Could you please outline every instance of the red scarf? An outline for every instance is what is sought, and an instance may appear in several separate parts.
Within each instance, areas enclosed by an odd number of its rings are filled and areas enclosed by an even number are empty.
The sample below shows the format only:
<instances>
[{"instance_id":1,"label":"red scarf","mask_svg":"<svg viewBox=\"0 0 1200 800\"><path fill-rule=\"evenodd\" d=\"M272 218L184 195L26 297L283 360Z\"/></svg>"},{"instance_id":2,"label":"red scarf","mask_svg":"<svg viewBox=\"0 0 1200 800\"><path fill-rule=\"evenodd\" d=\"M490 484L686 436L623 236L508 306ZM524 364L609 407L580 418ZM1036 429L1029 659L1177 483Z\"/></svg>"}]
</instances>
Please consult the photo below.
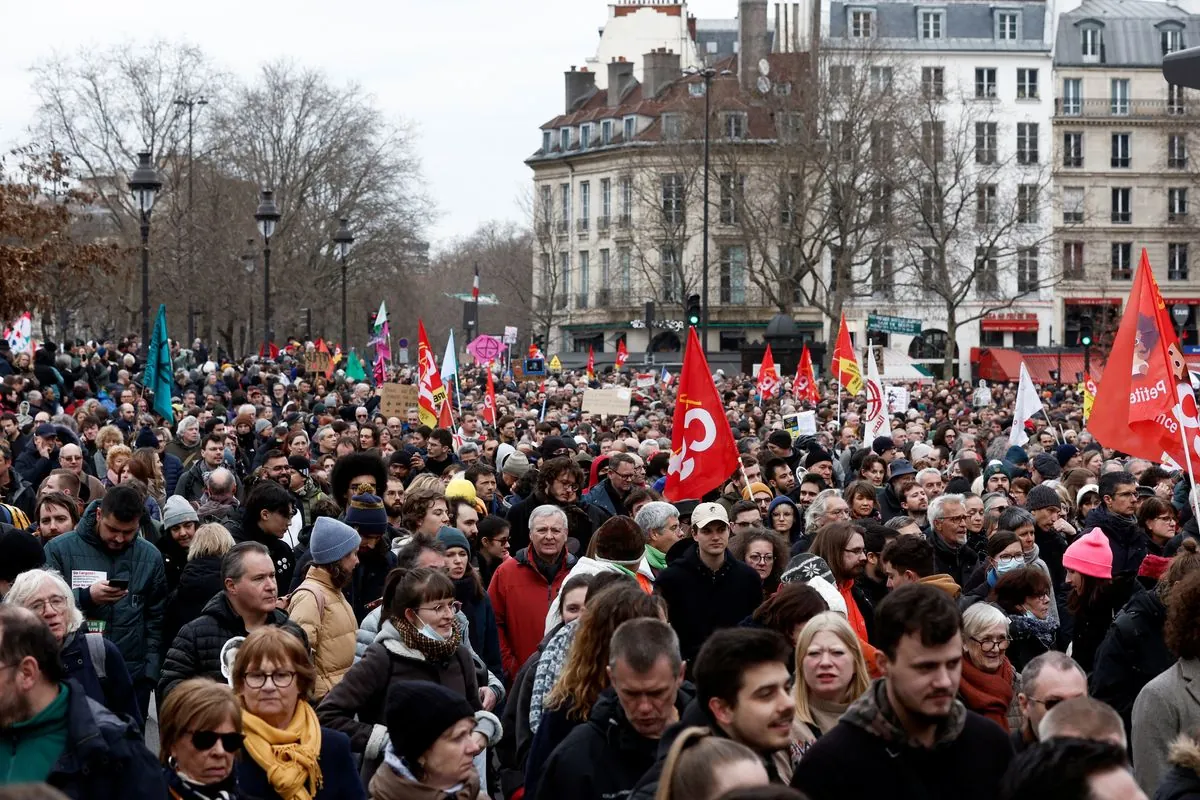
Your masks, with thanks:
<instances>
[{"instance_id":1,"label":"red scarf","mask_svg":"<svg viewBox=\"0 0 1200 800\"><path fill-rule=\"evenodd\" d=\"M854 631L860 643L871 678L882 677L883 672L878 663L878 651L868 641L866 623L853 595L854 581L846 581L837 587L845 602L847 609L847 620Z\"/></svg>"},{"instance_id":2,"label":"red scarf","mask_svg":"<svg viewBox=\"0 0 1200 800\"><path fill-rule=\"evenodd\" d=\"M962 671L959 692L962 699L967 708L999 724L1006 732L1010 731L1008 720L1008 711L1013 698L1013 684L1014 670L1010 661L1005 657L999 670L994 673L985 672L974 665L967 656L962 659Z\"/></svg>"}]
</instances>

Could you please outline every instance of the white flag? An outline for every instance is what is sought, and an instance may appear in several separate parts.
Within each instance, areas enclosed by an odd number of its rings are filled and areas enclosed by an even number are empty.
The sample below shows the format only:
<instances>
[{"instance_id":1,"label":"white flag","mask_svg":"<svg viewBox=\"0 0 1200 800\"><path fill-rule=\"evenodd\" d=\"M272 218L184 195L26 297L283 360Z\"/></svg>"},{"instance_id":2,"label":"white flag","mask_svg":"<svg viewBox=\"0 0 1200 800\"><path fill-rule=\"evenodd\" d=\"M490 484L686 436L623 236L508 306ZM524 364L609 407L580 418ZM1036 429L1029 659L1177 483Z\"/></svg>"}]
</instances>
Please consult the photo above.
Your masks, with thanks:
<instances>
[{"instance_id":1,"label":"white flag","mask_svg":"<svg viewBox=\"0 0 1200 800\"><path fill-rule=\"evenodd\" d=\"M388 320L385 300L381 300L381 302L374 324L376 331L382 329L382 327Z\"/></svg>"},{"instance_id":2,"label":"white flag","mask_svg":"<svg viewBox=\"0 0 1200 800\"><path fill-rule=\"evenodd\" d=\"M457 363L453 329L451 329L446 349L441 368L441 377L443 381L448 381L457 375Z\"/></svg>"},{"instance_id":3,"label":"white flag","mask_svg":"<svg viewBox=\"0 0 1200 800\"><path fill-rule=\"evenodd\" d=\"M882 385L877 366L872 350L868 347L867 358L867 375L865 384L867 403L864 420L864 435L863 442L868 443L873 442L875 438L882 436L891 436L887 398Z\"/></svg>"},{"instance_id":4,"label":"white flag","mask_svg":"<svg viewBox=\"0 0 1200 800\"><path fill-rule=\"evenodd\" d=\"M1043 410L1042 402L1032 382L1024 362L1021 362L1019 384L1013 414L1013 422L1009 440L1009 446L1023 446L1028 442L1029 438L1025 431L1025 423L1032 418L1038 412Z\"/></svg>"}]
</instances>

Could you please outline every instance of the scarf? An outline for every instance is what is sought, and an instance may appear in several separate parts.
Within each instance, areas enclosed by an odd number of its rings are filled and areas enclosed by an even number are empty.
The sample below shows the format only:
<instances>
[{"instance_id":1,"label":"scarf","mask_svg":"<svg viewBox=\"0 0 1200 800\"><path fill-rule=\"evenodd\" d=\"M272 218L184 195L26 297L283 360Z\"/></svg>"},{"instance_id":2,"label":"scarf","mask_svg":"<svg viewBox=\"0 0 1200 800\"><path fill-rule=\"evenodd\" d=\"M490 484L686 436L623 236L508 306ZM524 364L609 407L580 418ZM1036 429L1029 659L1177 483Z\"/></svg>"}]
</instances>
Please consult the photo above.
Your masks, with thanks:
<instances>
[{"instance_id":1,"label":"scarf","mask_svg":"<svg viewBox=\"0 0 1200 800\"><path fill-rule=\"evenodd\" d=\"M163 771L168 789L168 800L234 800L237 796L236 780L233 773L223 781L215 784L203 785L195 782L190 778L167 766Z\"/></svg>"},{"instance_id":2,"label":"scarf","mask_svg":"<svg viewBox=\"0 0 1200 800\"><path fill-rule=\"evenodd\" d=\"M1014 668L1006 657L997 672L990 673L980 669L968 658L963 658L962 663L962 671L959 692L960 696L967 708L978 713L995 722L1008 732L1009 728L1007 714L1013 698L1013 682Z\"/></svg>"},{"instance_id":3,"label":"scarf","mask_svg":"<svg viewBox=\"0 0 1200 800\"><path fill-rule=\"evenodd\" d=\"M457 619L452 622L452 633L449 638L440 640L433 639L421 634L417 628L405 618L392 621L403 644L407 647L421 653L430 662L442 663L447 662L453 657L462 643L462 629Z\"/></svg>"},{"instance_id":4,"label":"scarf","mask_svg":"<svg viewBox=\"0 0 1200 800\"><path fill-rule=\"evenodd\" d=\"M887 697L886 677L875 680L864 694L854 702L840 719L859 728L891 745L897 745L924 750L924 745L913 739L904 728ZM948 715L938 726L935 735L934 748L953 742L964 730L966 719L966 708L961 701L955 700L952 704Z\"/></svg>"},{"instance_id":5,"label":"scarf","mask_svg":"<svg viewBox=\"0 0 1200 800\"><path fill-rule=\"evenodd\" d=\"M1057 634L1058 623L1051 619L1042 620L1028 615L1020 614L1018 615L1010 615L1010 633L1013 639L1022 638L1037 638L1046 648L1053 648Z\"/></svg>"},{"instance_id":6,"label":"scarf","mask_svg":"<svg viewBox=\"0 0 1200 800\"><path fill-rule=\"evenodd\" d=\"M1023 554L1024 560L1026 565L1033 565L1038 560L1040 552L1039 546L1035 542L1029 552Z\"/></svg>"},{"instance_id":7,"label":"scarf","mask_svg":"<svg viewBox=\"0 0 1200 800\"><path fill-rule=\"evenodd\" d=\"M667 561L666 554L649 545L645 545L645 557L648 564L656 573L665 569L667 565Z\"/></svg>"},{"instance_id":8,"label":"scarf","mask_svg":"<svg viewBox=\"0 0 1200 800\"><path fill-rule=\"evenodd\" d=\"M245 735L245 748L255 763L262 767L272 788L284 800L310 800L324 784L319 759L322 738L318 719L311 706L303 700L298 703L295 714L286 729L278 729L248 711L243 710L243 724Z\"/></svg>"}]
</instances>

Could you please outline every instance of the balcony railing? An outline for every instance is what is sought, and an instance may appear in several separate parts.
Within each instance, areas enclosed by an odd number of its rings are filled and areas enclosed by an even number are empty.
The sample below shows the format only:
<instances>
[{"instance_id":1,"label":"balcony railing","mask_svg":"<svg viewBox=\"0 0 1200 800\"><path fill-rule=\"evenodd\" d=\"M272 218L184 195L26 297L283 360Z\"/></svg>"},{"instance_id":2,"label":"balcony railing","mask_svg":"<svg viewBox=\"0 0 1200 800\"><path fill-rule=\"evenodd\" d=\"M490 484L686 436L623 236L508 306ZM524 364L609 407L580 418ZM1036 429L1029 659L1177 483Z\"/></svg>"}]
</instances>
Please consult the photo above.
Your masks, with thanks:
<instances>
[{"instance_id":1,"label":"balcony railing","mask_svg":"<svg viewBox=\"0 0 1200 800\"><path fill-rule=\"evenodd\" d=\"M1196 116L1196 105L1181 100L1131 98L1104 98L1064 99L1060 98L1055 101L1055 116L1094 118L1159 118Z\"/></svg>"},{"instance_id":2,"label":"balcony railing","mask_svg":"<svg viewBox=\"0 0 1200 800\"><path fill-rule=\"evenodd\" d=\"M576 232L580 234L586 234L589 229L589 217L581 217L576 220Z\"/></svg>"},{"instance_id":3,"label":"balcony railing","mask_svg":"<svg viewBox=\"0 0 1200 800\"><path fill-rule=\"evenodd\" d=\"M586 293L580 293L576 295L574 304L576 309L587 309L589 306L589 295Z\"/></svg>"},{"instance_id":4,"label":"balcony railing","mask_svg":"<svg viewBox=\"0 0 1200 800\"><path fill-rule=\"evenodd\" d=\"M600 231L607 231L610 226L611 218L610 216L599 216L597 219L597 229Z\"/></svg>"}]
</instances>

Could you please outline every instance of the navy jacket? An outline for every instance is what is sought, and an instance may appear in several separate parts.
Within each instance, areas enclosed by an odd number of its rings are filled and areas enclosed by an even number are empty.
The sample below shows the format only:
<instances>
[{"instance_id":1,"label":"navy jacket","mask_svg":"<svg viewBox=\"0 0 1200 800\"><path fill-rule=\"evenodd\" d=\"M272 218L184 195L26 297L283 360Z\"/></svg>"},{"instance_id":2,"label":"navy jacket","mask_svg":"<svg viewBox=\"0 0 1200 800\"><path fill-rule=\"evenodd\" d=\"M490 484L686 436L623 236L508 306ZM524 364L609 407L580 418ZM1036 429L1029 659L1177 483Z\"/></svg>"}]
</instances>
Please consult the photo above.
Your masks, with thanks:
<instances>
[{"instance_id":1,"label":"navy jacket","mask_svg":"<svg viewBox=\"0 0 1200 800\"><path fill-rule=\"evenodd\" d=\"M103 638L105 657L104 669L106 677L101 679L92 660L84 629L79 629L65 638L60 655L68 676L82 687L86 695L102 705L115 715L131 719L140 729L143 725L142 713L136 699L131 677L120 651L112 641Z\"/></svg>"},{"instance_id":2,"label":"navy jacket","mask_svg":"<svg viewBox=\"0 0 1200 800\"><path fill-rule=\"evenodd\" d=\"M349 738L343 733L322 726L319 762L324 782L322 788L315 793L312 800L366 800L366 794L351 751ZM262 767L245 753L235 761L235 771L242 800L283 800L272 788ZM164 797L166 792L163 788L155 797ZM130 797L151 797L151 795L130 795Z\"/></svg>"}]
</instances>

